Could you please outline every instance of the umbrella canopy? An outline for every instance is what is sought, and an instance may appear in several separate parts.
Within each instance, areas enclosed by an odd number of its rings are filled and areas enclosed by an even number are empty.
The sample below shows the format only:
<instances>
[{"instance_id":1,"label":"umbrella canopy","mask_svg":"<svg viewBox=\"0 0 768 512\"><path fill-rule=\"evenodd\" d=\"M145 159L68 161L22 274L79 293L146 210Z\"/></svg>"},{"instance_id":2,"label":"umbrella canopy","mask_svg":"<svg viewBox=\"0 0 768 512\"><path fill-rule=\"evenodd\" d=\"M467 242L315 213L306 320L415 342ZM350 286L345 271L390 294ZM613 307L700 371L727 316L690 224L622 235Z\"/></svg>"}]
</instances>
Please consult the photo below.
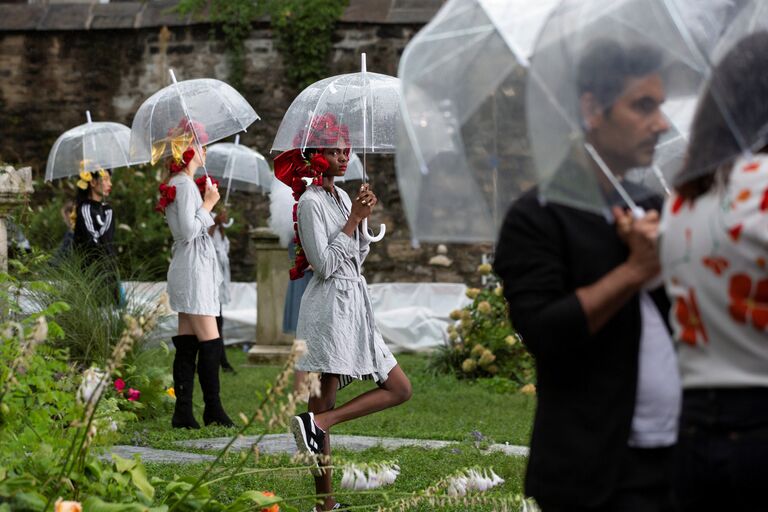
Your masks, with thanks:
<instances>
[{"instance_id":1,"label":"umbrella canopy","mask_svg":"<svg viewBox=\"0 0 768 512\"><path fill-rule=\"evenodd\" d=\"M310 136L313 130L326 114L332 114L338 123L347 127L349 134L349 144L352 152L375 153L394 153L397 141L397 126L400 121L399 99L400 95L400 83L397 78L382 74L366 72L364 53L362 72L339 75L321 80L305 88L289 107L283 118L272 146L272 151L285 151L298 148L304 151L310 143L314 147L332 147L320 140L311 140Z\"/></svg>"},{"instance_id":2,"label":"umbrella canopy","mask_svg":"<svg viewBox=\"0 0 768 512\"><path fill-rule=\"evenodd\" d=\"M210 175L223 181L221 185L227 185L227 197L230 190L237 190L266 193L270 191L271 183L274 178L268 162L260 153L246 146L241 145L237 143L218 143L207 147L206 166Z\"/></svg>"},{"instance_id":3,"label":"umbrella canopy","mask_svg":"<svg viewBox=\"0 0 768 512\"><path fill-rule=\"evenodd\" d=\"M693 35L687 38L692 51L699 51L705 55L712 69L694 119L691 124L691 145L685 169L673 179L677 185L713 173L724 164L729 163L742 154L748 155L763 150L768 143L768 98L765 93L768 86L764 74L756 71L765 67L765 61L762 57L768 49L768 3L760 0L751 0L737 4L741 9L732 8L736 13L723 34L712 49L698 47L696 39ZM686 13L675 11L678 6L673 4L673 11L681 21ZM681 22L681 29L685 34L686 26Z\"/></svg>"},{"instance_id":4,"label":"umbrella canopy","mask_svg":"<svg viewBox=\"0 0 768 512\"><path fill-rule=\"evenodd\" d=\"M713 12L725 12L734 3L726 0L618 0L607 4L597 0L563 0L540 31L528 75L526 94L526 108L528 131L541 198L598 213L604 213L613 195L618 194L627 206L635 208L637 202L663 190L661 181L648 178L662 170L668 183L676 170L672 165L681 161L681 145L686 141L690 123L691 99L697 97L710 70L706 53L714 46L727 23L728 16L712 17ZM654 131L633 146L612 154L594 140L591 134L596 119L610 119L614 108L642 80L658 80L654 97L646 97L642 106L638 103L636 123L655 123ZM657 185L653 188L633 186L630 180ZM680 115L676 122L670 123L668 114L677 109ZM670 151L656 152L654 146L668 147Z\"/></svg>"},{"instance_id":5,"label":"umbrella canopy","mask_svg":"<svg viewBox=\"0 0 768 512\"><path fill-rule=\"evenodd\" d=\"M490 242L494 240L501 217L512 200L535 183L535 178L525 160L523 113L524 78L535 40L541 27L558 1L498 0L449 0L431 22L419 32L407 46L400 62L399 73L402 83L403 126L396 158L397 177L405 211L413 238L433 242Z\"/></svg>"},{"instance_id":6,"label":"umbrella canopy","mask_svg":"<svg viewBox=\"0 0 768 512\"><path fill-rule=\"evenodd\" d=\"M130 154L132 161L140 160L154 163L178 150L175 146L180 136L186 136L186 146L193 145L198 148L243 131L259 117L247 101L233 88L224 82L213 79L196 79L177 82L171 70L172 84L155 93L140 106L132 123L130 143ZM204 134L196 132L203 130Z\"/></svg>"},{"instance_id":7,"label":"umbrella canopy","mask_svg":"<svg viewBox=\"0 0 768 512\"><path fill-rule=\"evenodd\" d=\"M361 53L361 72L335 76L321 80L309 86L292 102L281 123L271 150L288 151L293 149L322 148L337 147L340 136L346 140L351 152L363 153L363 180L366 181L365 158L366 153L394 153L396 148L398 127L401 123L400 115L400 82L397 78L367 71L366 54ZM381 223L379 235L369 236L367 217L361 224L363 236L374 242L381 240L387 227ZM331 125L336 132L332 134L324 133Z\"/></svg>"},{"instance_id":8,"label":"umbrella canopy","mask_svg":"<svg viewBox=\"0 0 768 512\"><path fill-rule=\"evenodd\" d=\"M148 160L130 160L129 153L130 128L121 124L110 122L92 122L90 112L86 112L87 122L62 133L55 142L49 154L46 166L45 181L63 178L78 175L81 171L94 172L103 169L111 169L146 162Z\"/></svg>"}]
</instances>

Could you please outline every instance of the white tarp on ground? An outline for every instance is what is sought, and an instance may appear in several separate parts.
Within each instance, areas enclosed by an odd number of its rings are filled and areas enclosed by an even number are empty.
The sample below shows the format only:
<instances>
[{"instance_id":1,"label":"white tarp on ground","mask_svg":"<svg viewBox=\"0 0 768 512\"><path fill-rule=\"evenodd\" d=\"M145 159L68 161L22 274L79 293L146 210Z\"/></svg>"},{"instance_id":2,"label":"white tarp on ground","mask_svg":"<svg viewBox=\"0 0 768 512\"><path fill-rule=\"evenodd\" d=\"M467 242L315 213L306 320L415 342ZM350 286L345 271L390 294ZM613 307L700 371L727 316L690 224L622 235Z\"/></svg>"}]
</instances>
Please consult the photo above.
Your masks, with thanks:
<instances>
[{"instance_id":1,"label":"white tarp on ground","mask_svg":"<svg viewBox=\"0 0 768 512\"><path fill-rule=\"evenodd\" d=\"M446 283L385 283L369 285L369 289L377 325L391 350L395 352L431 350L444 343L450 312L466 305L470 301L465 297L466 286L462 284ZM256 283L233 282L230 289L232 301L223 307L224 327L224 337L227 344L254 342L257 317L257 294ZM165 282L149 283L125 282L127 296L138 301L154 301L165 289ZM157 332L157 337L169 340L176 332L177 322L175 314L162 323Z\"/></svg>"}]
</instances>

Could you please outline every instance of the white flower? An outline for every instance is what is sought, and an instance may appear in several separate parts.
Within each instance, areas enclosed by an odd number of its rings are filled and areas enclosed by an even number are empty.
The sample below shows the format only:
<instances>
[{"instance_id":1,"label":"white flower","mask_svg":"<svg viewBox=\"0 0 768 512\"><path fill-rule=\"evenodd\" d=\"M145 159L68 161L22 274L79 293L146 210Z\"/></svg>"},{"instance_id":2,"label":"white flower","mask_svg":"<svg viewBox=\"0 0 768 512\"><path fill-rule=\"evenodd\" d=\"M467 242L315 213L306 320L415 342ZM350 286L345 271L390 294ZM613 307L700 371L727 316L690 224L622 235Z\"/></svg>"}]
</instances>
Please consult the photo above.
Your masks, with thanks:
<instances>
[{"instance_id":1,"label":"white flower","mask_svg":"<svg viewBox=\"0 0 768 512\"><path fill-rule=\"evenodd\" d=\"M91 367L83 372L83 378L77 393L77 396L81 403L95 402L103 392L106 386L107 376L105 372L95 367Z\"/></svg>"},{"instance_id":2,"label":"white flower","mask_svg":"<svg viewBox=\"0 0 768 512\"><path fill-rule=\"evenodd\" d=\"M358 465L350 464L343 467L343 474L341 484L342 488L357 490L362 490L373 489L392 484L396 479L401 469L395 464Z\"/></svg>"},{"instance_id":3,"label":"white flower","mask_svg":"<svg viewBox=\"0 0 768 512\"><path fill-rule=\"evenodd\" d=\"M117 422L113 420L112 420L109 425L109 430L113 432L119 431L118 430L119 427Z\"/></svg>"},{"instance_id":4,"label":"white flower","mask_svg":"<svg viewBox=\"0 0 768 512\"><path fill-rule=\"evenodd\" d=\"M476 490L474 491L483 492L496 486L505 481L491 470L489 475L487 469L482 472L476 469L468 469L448 479L446 491L449 496L464 496L469 491Z\"/></svg>"},{"instance_id":5,"label":"white flower","mask_svg":"<svg viewBox=\"0 0 768 512\"><path fill-rule=\"evenodd\" d=\"M364 490L368 489L368 481L366 477L364 472L356 468L352 468L355 476L355 479L353 487L354 490Z\"/></svg>"},{"instance_id":6,"label":"white flower","mask_svg":"<svg viewBox=\"0 0 768 512\"><path fill-rule=\"evenodd\" d=\"M341 482L341 487L345 489L349 489L353 488L355 479L354 474L346 466L343 471L343 474Z\"/></svg>"}]
</instances>

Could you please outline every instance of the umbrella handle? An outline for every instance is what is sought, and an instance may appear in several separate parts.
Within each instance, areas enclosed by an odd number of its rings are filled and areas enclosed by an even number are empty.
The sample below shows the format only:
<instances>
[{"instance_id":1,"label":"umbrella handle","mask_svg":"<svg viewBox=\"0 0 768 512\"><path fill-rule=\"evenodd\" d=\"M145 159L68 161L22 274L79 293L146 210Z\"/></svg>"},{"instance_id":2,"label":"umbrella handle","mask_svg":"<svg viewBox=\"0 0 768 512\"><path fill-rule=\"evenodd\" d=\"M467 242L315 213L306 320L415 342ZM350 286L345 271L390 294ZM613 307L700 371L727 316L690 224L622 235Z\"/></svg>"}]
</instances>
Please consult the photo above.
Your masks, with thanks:
<instances>
[{"instance_id":1,"label":"umbrella handle","mask_svg":"<svg viewBox=\"0 0 768 512\"><path fill-rule=\"evenodd\" d=\"M380 224L380 231L378 235L372 236L369 234L367 218L362 220L362 236L369 242L377 242L381 241L384 237L386 233L386 228L385 224Z\"/></svg>"},{"instance_id":2,"label":"umbrella handle","mask_svg":"<svg viewBox=\"0 0 768 512\"><path fill-rule=\"evenodd\" d=\"M225 223L222 224L222 227L225 228L229 228L233 225L234 219L231 217L229 217L229 220Z\"/></svg>"},{"instance_id":3,"label":"umbrella handle","mask_svg":"<svg viewBox=\"0 0 768 512\"><path fill-rule=\"evenodd\" d=\"M636 206L632 208L632 212L633 218L637 220L643 218L646 214L646 212L642 207Z\"/></svg>"}]
</instances>

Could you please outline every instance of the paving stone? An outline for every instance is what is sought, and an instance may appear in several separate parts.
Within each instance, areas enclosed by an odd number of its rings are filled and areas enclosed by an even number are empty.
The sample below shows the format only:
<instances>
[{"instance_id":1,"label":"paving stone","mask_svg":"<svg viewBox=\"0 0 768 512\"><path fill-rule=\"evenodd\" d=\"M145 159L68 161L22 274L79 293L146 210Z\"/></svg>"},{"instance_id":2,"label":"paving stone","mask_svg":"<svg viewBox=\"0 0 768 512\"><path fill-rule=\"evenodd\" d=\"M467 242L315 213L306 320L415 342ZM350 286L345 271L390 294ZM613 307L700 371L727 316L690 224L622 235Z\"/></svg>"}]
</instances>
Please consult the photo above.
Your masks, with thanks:
<instances>
[{"instance_id":1,"label":"paving stone","mask_svg":"<svg viewBox=\"0 0 768 512\"><path fill-rule=\"evenodd\" d=\"M163 450L146 447L141 447L125 445L117 445L112 447L110 452L124 458L132 458L135 454L139 454L143 462L168 463L197 463L215 460L215 456L204 454L200 454L168 450ZM111 460L110 454L103 454L102 459Z\"/></svg>"},{"instance_id":2,"label":"paving stone","mask_svg":"<svg viewBox=\"0 0 768 512\"><path fill-rule=\"evenodd\" d=\"M457 443L450 441L414 439L347 435L332 435L332 441L334 448L340 448L352 451L360 451L379 446L388 449L393 450L403 447L421 447L429 449L440 449ZM282 453L289 454L295 453L296 449L293 437L289 434L270 434L265 436L258 445L261 453L276 454ZM177 442L179 446L204 450L220 450L229 442L230 438L221 437ZM494 444L488 450L492 452L499 452L513 456L528 456L528 447L500 444ZM233 442L232 449L237 450L250 449L259 436L245 436Z\"/></svg>"}]
</instances>

